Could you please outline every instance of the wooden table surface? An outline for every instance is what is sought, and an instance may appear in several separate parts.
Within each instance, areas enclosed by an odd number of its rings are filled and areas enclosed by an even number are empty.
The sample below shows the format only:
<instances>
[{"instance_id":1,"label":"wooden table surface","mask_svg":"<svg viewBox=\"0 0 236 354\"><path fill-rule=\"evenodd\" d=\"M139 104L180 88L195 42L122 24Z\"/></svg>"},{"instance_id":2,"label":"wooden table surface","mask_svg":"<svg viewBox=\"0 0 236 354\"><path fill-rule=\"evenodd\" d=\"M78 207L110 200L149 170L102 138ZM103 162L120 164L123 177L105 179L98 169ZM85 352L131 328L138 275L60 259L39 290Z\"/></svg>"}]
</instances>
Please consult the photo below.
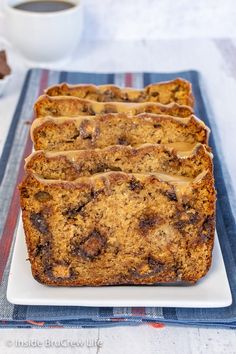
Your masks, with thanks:
<instances>
[{"instance_id":1,"label":"wooden table surface","mask_svg":"<svg viewBox=\"0 0 236 354\"><path fill-rule=\"evenodd\" d=\"M72 61L59 68L65 70L96 72L123 72L127 71L170 72L182 70L195 69L201 72L206 95L210 104L208 107L218 126L218 142L222 147L222 158L226 161L233 183L236 188L236 162L235 155L236 141L235 137L236 127L235 101L236 97L236 40L230 39L206 40L184 40L122 41L88 41L81 43ZM0 335L0 353L37 353L40 349L40 353L106 353L179 353L183 354L198 353L236 353L236 330L166 326L162 328L156 328L146 325L136 327L127 327L84 329L16 330L2 329ZM0 99L1 122L0 127L0 153L4 142L21 88L27 67L23 59L16 53L9 48L10 63L13 69L13 77L4 97ZM12 340L23 339L29 344L29 340L41 340L43 344L40 348L16 347L16 343L10 342ZM80 340L85 343L82 348L74 347L64 341ZM47 348L45 340L52 340L61 341L58 349L51 343ZM99 337L100 348L94 344ZM232 195L232 203L235 209L236 204Z\"/></svg>"}]
</instances>

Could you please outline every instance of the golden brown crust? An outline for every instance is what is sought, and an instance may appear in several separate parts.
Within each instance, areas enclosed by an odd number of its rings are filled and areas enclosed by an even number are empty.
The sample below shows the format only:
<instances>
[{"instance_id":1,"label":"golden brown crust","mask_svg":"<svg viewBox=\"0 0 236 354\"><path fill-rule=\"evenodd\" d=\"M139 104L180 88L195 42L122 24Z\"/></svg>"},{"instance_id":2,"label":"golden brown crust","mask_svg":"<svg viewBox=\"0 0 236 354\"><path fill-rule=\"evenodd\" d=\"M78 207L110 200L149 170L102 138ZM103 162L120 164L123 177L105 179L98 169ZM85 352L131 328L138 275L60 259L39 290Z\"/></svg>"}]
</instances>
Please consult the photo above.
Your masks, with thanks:
<instances>
[{"instance_id":1,"label":"golden brown crust","mask_svg":"<svg viewBox=\"0 0 236 354\"><path fill-rule=\"evenodd\" d=\"M215 194L212 172L205 171L194 180L186 179L181 182L173 181L165 182L166 177L155 175L130 174L115 172L82 178L72 182L52 181L45 181L34 175L28 175L20 186L23 219L33 276L42 283L55 286L68 286L126 284L151 284L161 282L188 281L193 283L206 274L210 266L214 235Z\"/></svg>"},{"instance_id":2,"label":"golden brown crust","mask_svg":"<svg viewBox=\"0 0 236 354\"><path fill-rule=\"evenodd\" d=\"M35 114L36 117L55 116L67 116L90 115L112 113L125 113L133 115L141 113L145 113L165 114L182 117L187 117L193 113L192 107L178 104L174 102L167 105L164 105L160 103L151 102L137 103L111 102L107 103L81 99L77 97L65 96L53 96L43 95L39 97L34 106Z\"/></svg>"},{"instance_id":3,"label":"golden brown crust","mask_svg":"<svg viewBox=\"0 0 236 354\"><path fill-rule=\"evenodd\" d=\"M58 152L36 151L27 158L25 167L25 171L37 174L46 179L60 179L69 181L99 173L111 171L122 171L128 173L161 173L176 174L188 177L195 177L205 170L212 171L212 156L207 147L201 144L192 145L190 144L176 144L164 145L147 144L134 148L127 146L112 146L102 149L84 150L64 151Z\"/></svg>"},{"instance_id":4,"label":"golden brown crust","mask_svg":"<svg viewBox=\"0 0 236 354\"><path fill-rule=\"evenodd\" d=\"M175 102L181 105L185 105L193 107L194 101L192 91L192 85L187 81L181 78L177 78L177 79L169 81L150 84L143 89L123 88L113 85L106 85L96 86L91 84L71 85L64 83L52 86L45 90L45 93L50 96L72 96L100 102L139 102L158 102L164 104L168 104L172 102Z\"/></svg>"},{"instance_id":5,"label":"golden brown crust","mask_svg":"<svg viewBox=\"0 0 236 354\"><path fill-rule=\"evenodd\" d=\"M177 142L185 142L193 144L197 142L204 144L208 144L209 129L200 121L193 116L186 118L180 118L168 116L148 114L142 114L131 117L124 113L122 114L115 114L97 115L93 117L73 117L69 118L65 117L48 117L36 119L33 123L31 129L31 135L36 150L69 150L103 148L112 145L127 145L136 146L147 143L156 144L165 144Z\"/></svg>"}]
</instances>

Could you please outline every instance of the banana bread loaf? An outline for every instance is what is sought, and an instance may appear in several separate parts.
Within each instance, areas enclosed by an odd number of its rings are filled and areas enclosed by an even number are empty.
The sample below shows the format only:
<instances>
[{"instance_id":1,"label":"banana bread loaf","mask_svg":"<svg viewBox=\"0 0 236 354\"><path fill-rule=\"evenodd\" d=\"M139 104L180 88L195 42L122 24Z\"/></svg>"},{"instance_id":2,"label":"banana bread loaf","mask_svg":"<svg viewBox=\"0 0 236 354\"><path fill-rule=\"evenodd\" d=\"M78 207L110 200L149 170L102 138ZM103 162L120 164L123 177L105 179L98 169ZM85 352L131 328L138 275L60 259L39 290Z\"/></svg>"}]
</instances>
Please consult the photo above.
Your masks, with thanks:
<instances>
[{"instance_id":1,"label":"banana bread loaf","mask_svg":"<svg viewBox=\"0 0 236 354\"><path fill-rule=\"evenodd\" d=\"M162 144L180 142L194 143L199 142L207 145L209 130L203 122L192 116L188 118L180 118L168 116L161 116L149 114L141 114L137 116L130 117L124 114L114 114L98 115L90 117L74 117L70 118L64 117L48 117L35 119L31 128L31 134L35 150L47 150L54 151L101 148L111 145L127 145L136 146L147 143L156 144Z\"/></svg>"},{"instance_id":2,"label":"banana bread loaf","mask_svg":"<svg viewBox=\"0 0 236 354\"><path fill-rule=\"evenodd\" d=\"M73 96L85 99L94 100L100 102L109 102L113 101L120 102L159 102L163 104L168 104L172 102L175 102L181 105L193 106L194 101L193 99L191 83L181 78L176 79L171 81L154 83L147 86L143 89L123 88L113 85L106 85L96 86L91 84L71 85L64 83L49 87L45 92L48 96Z\"/></svg>"},{"instance_id":3,"label":"banana bread loaf","mask_svg":"<svg viewBox=\"0 0 236 354\"><path fill-rule=\"evenodd\" d=\"M212 155L208 150L210 149L202 144L174 143L176 144L162 145L145 144L135 148L128 146L110 146L103 149L52 152L39 150L33 153L26 159L25 170L28 172L34 173L45 179L60 179L70 181L86 176L92 176L93 174L112 171L122 171L128 173L163 173L174 174L189 177L195 177L205 170L212 171Z\"/></svg>"},{"instance_id":4,"label":"banana bread loaf","mask_svg":"<svg viewBox=\"0 0 236 354\"><path fill-rule=\"evenodd\" d=\"M215 194L211 150L207 145L209 130L204 123L193 115L193 97L190 83L180 78L173 81L149 85L142 90L123 88L112 85L56 85L46 90L46 95L41 96L35 104L35 117L31 129L31 135L36 151L26 159L26 175L19 187L23 221L32 273L36 280L44 284L54 286L89 286L185 282L194 283L206 274L211 264L215 225Z\"/></svg>"},{"instance_id":5,"label":"banana bread loaf","mask_svg":"<svg viewBox=\"0 0 236 354\"><path fill-rule=\"evenodd\" d=\"M33 276L41 283L54 286L90 286L128 284L149 284L175 282L195 282L206 274L210 266L214 234L215 194L211 171L204 171L194 179L170 175L156 174L128 174L120 172L113 172L80 178L74 181L46 180L32 174L28 175L20 186L21 200L24 227Z\"/></svg>"},{"instance_id":6,"label":"banana bread loaf","mask_svg":"<svg viewBox=\"0 0 236 354\"><path fill-rule=\"evenodd\" d=\"M81 99L77 97L65 96L58 96L52 97L45 95L39 97L35 104L34 108L36 117L55 116L67 116L90 115L110 113L127 113L133 115L141 113L146 113L165 114L173 116L187 117L193 113L193 111L191 107L180 105L176 103L172 103L165 105L153 102L139 103L125 103L121 102L119 103L115 102L105 103Z\"/></svg>"}]
</instances>

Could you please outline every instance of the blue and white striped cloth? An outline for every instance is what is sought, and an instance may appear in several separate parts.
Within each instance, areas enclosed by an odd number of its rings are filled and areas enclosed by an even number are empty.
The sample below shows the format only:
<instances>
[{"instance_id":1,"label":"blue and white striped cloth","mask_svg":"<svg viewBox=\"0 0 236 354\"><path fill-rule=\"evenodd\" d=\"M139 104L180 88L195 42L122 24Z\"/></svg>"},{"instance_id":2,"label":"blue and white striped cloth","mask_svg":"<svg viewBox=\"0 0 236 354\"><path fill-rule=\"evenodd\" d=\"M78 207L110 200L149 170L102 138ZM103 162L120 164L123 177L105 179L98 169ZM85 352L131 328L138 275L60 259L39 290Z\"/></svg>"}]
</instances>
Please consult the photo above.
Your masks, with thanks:
<instances>
[{"instance_id":1,"label":"blue and white striped cloth","mask_svg":"<svg viewBox=\"0 0 236 354\"><path fill-rule=\"evenodd\" d=\"M205 94L203 101L202 88L199 81L199 73L192 71L163 74L154 73L118 74L70 73L35 69L28 72L3 150L0 162L0 276L0 327L7 327L91 327L125 325L137 325L143 323L173 323L177 325L207 326L236 328L236 227L232 208L233 194L230 179L224 162L221 158L221 152L217 137L217 127L205 101ZM182 77L192 82L196 103L195 112L211 129L210 145L213 149L214 157L216 186L218 195L217 208L217 229L232 294L233 302L231 306L224 308L126 308L118 308L39 306L25 306L9 304L6 298L6 290L17 221L19 210L19 198L16 186L21 179L23 174L24 157L30 153L32 146L29 137L29 124L32 119L32 110L34 102L47 86L65 81L71 83L87 83L102 84L113 83L123 86L133 86L139 88L153 82L169 80L178 77Z\"/></svg>"}]
</instances>

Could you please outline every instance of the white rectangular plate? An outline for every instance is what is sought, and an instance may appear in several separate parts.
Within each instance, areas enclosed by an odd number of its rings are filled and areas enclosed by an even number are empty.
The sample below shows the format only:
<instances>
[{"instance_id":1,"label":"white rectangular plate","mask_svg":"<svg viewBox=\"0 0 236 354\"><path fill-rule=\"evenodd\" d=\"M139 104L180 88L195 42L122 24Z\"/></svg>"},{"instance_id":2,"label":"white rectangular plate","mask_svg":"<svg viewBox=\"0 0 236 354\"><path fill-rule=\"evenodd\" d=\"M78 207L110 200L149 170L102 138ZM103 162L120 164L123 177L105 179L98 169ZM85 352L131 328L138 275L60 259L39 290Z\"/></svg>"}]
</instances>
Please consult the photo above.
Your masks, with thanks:
<instances>
[{"instance_id":1,"label":"white rectangular plate","mask_svg":"<svg viewBox=\"0 0 236 354\"><path fill-rule=\"evenodd\" d=\"M21 219L18 228L9 277L7 292L7 297L8 301L15 304L32 305L52 305L75 306L94 306L117 307L126 306L135 307L139 306L146 307L156 306L165 307L224 307L229 306L232 302L232 298L219 243L217 234L215 240L215 244L213 252L213 260L211 268L207 275L196 284L189 286L117 286L95 287L51 287L45 286L39 283L33 278L29 261L26 261L27 257L27 252L23 228Z\"/></svg>"}]
</instances>

